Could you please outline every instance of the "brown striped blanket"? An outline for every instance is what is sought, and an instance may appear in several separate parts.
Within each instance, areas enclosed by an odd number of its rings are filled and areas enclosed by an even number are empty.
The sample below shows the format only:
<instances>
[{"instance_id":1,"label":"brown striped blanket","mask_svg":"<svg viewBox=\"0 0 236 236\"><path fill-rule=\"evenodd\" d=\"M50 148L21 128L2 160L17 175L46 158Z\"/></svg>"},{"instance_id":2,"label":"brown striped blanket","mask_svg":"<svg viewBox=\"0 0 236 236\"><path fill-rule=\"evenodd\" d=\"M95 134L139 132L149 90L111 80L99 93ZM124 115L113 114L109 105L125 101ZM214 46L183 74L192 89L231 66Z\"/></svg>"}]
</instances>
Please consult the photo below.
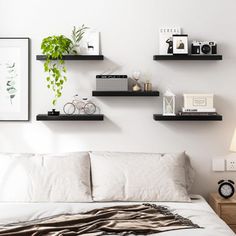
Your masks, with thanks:
<instances>
[{"instance_id":1,"label":"brown striped blanket","mask_svg":"<svg viewBox=\"0 0 236 236\"><path fill-rule=\"evenodd\" d=\"M68 236L83 235L88 236L111 235L145 235L167 231L185 229L200 228L199 226L193 223L188 219L176 214L173 214L167 207L154 205L155 204L136 204L138 205L115 206L96 209L84 213L74 214L65 214L28 222L17 223L0 226L0 236Z\"/></svg>"}]
</instances>

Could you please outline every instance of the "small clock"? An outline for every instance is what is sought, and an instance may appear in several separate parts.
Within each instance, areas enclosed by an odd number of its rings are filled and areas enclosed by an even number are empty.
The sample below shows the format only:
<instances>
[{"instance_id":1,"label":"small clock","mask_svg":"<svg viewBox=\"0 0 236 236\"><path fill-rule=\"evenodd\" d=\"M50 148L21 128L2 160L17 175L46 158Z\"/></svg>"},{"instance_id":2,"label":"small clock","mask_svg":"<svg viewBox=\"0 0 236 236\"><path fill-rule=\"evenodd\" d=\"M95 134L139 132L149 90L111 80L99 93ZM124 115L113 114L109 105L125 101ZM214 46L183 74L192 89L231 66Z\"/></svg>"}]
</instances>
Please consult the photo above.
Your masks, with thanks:
<instances>
[{"instance_id":1,"label":"small clock","mask_svg":"<svg viewBox=\"0 0 236 236\"><path fill-rule=\"evenodd\" d=\"M226 199L231 197L233 196L235 191L234 186L234 182L231 180L226 181L224 180L220 180L218 183L219 186L218 191L221 197L226 198Z\"/></svg>"}]
</instances>

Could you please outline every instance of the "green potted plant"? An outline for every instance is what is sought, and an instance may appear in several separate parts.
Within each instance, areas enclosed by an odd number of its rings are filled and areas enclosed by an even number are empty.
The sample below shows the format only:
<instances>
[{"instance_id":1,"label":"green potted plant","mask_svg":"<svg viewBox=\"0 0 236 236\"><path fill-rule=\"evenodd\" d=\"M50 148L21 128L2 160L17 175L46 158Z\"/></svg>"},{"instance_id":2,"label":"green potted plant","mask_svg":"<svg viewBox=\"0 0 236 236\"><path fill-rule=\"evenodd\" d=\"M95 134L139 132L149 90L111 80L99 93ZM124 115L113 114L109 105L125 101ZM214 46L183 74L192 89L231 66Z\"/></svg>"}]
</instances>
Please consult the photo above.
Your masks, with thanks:
<instances>
[{"instance_id":1,"label":"green potted plant","mask_svg":"<svg viewBox=\"0 0 236 236\"><path fill-rule=\"evenodd\" d=\"M80 42L82 39L87 29L89 29L89 27L87 27L83 24L82 26L77 29L74 25L74 27L72 31L72 36L71 34L72 41L73 45L72 43L72 47L71 49L72 53L79 54L80 52L79 48L80 44Z\"/></svg>"},{"instance_id":2,"label":"green potted plant","mask_svg":"<svg viewBox=\"0 0 236 236\"><path fill-rule=\"evenodd\" d=\"M61 97L64 83L68 80L65 74L66 72L66 68L65 63L63 59L63 55L70 53L70 49L72 42L71 40L63 35L59 35L61 36L50 36L46 38L44 38L41 45L42 53L47 56L46 60L44 64L44 71L48 73L48 75L46 78L47 83L47 87L52 90L54 94L54 99L53 97L52 104L55 106L58 98Z\"/></svg>"},{"instance_id":3,"label":"green potted plant","mask_svg":"<svg viewBox=\"0 0 236 236\"><path fill-rule=\"evenodd\" d=\"M53 106L55 106L59 97L61 97L64 84L67 80L66 72L67 70L63 59L63 55L72 54L78 54L77 48L79 43L82 39L86 29L88 28L83 25L78 29L74 28L72 32L72 40L63 35L55 36L50 36L43 39L41 45L42 53L46 56L46 60L44 64L44 71L48 74L46 78L48 88L51 89L54 95L52 102ZM48 114L54 115L58 115L60 112L55 112L55 108L54 110Z\"/></svg>"}]
</instances>

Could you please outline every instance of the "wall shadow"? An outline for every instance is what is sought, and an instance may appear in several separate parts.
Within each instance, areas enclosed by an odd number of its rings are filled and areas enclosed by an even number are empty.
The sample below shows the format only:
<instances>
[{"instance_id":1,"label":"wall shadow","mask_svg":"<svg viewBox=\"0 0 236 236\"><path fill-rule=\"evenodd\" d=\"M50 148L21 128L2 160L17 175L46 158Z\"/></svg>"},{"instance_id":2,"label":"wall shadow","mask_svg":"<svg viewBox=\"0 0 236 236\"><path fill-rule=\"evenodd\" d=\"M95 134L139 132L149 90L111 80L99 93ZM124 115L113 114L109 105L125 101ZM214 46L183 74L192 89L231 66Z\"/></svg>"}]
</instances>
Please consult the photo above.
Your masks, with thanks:
<instances>
[{"instance_id":1,"label":"wall shadow","mask_svg":"<svg viewBox=\"0 0 236 236\"><path fill-rule=\"evenodd\" d=\"M105 116L104 117L104 121L44 121L43 123L53 132L57 134L61 133L66 134L73 134L84 133L88 134L88 133L92 134L97 133L103 133L101 134L108 133L114 133L114 132L118 133L122 132L122 131L121 127L120 127L111 120Z\"/></svg>"}]
</instances>

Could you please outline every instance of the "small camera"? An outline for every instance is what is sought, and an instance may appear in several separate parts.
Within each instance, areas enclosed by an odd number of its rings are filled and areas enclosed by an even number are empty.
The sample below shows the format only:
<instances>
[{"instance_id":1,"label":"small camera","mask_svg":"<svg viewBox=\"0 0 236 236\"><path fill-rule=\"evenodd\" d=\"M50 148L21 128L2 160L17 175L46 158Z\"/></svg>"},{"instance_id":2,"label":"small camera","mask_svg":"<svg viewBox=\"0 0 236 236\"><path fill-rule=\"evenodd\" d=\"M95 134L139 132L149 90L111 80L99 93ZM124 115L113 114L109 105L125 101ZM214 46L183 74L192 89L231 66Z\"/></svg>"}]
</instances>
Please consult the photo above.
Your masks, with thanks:
<instances>
[{"instance_id":1,"label":"small camera","mask_svg":"<svg viewBox=\"0 0 236 236\"><path fill-rule=\"evenodd\" d=\"M211 41L207 42L203 42L195 41L193 43L192 41L191 49L191 53L194 54L208 55L211 54L217 54L217 45L216 43Z\"/></svg>"}]
</instances>

